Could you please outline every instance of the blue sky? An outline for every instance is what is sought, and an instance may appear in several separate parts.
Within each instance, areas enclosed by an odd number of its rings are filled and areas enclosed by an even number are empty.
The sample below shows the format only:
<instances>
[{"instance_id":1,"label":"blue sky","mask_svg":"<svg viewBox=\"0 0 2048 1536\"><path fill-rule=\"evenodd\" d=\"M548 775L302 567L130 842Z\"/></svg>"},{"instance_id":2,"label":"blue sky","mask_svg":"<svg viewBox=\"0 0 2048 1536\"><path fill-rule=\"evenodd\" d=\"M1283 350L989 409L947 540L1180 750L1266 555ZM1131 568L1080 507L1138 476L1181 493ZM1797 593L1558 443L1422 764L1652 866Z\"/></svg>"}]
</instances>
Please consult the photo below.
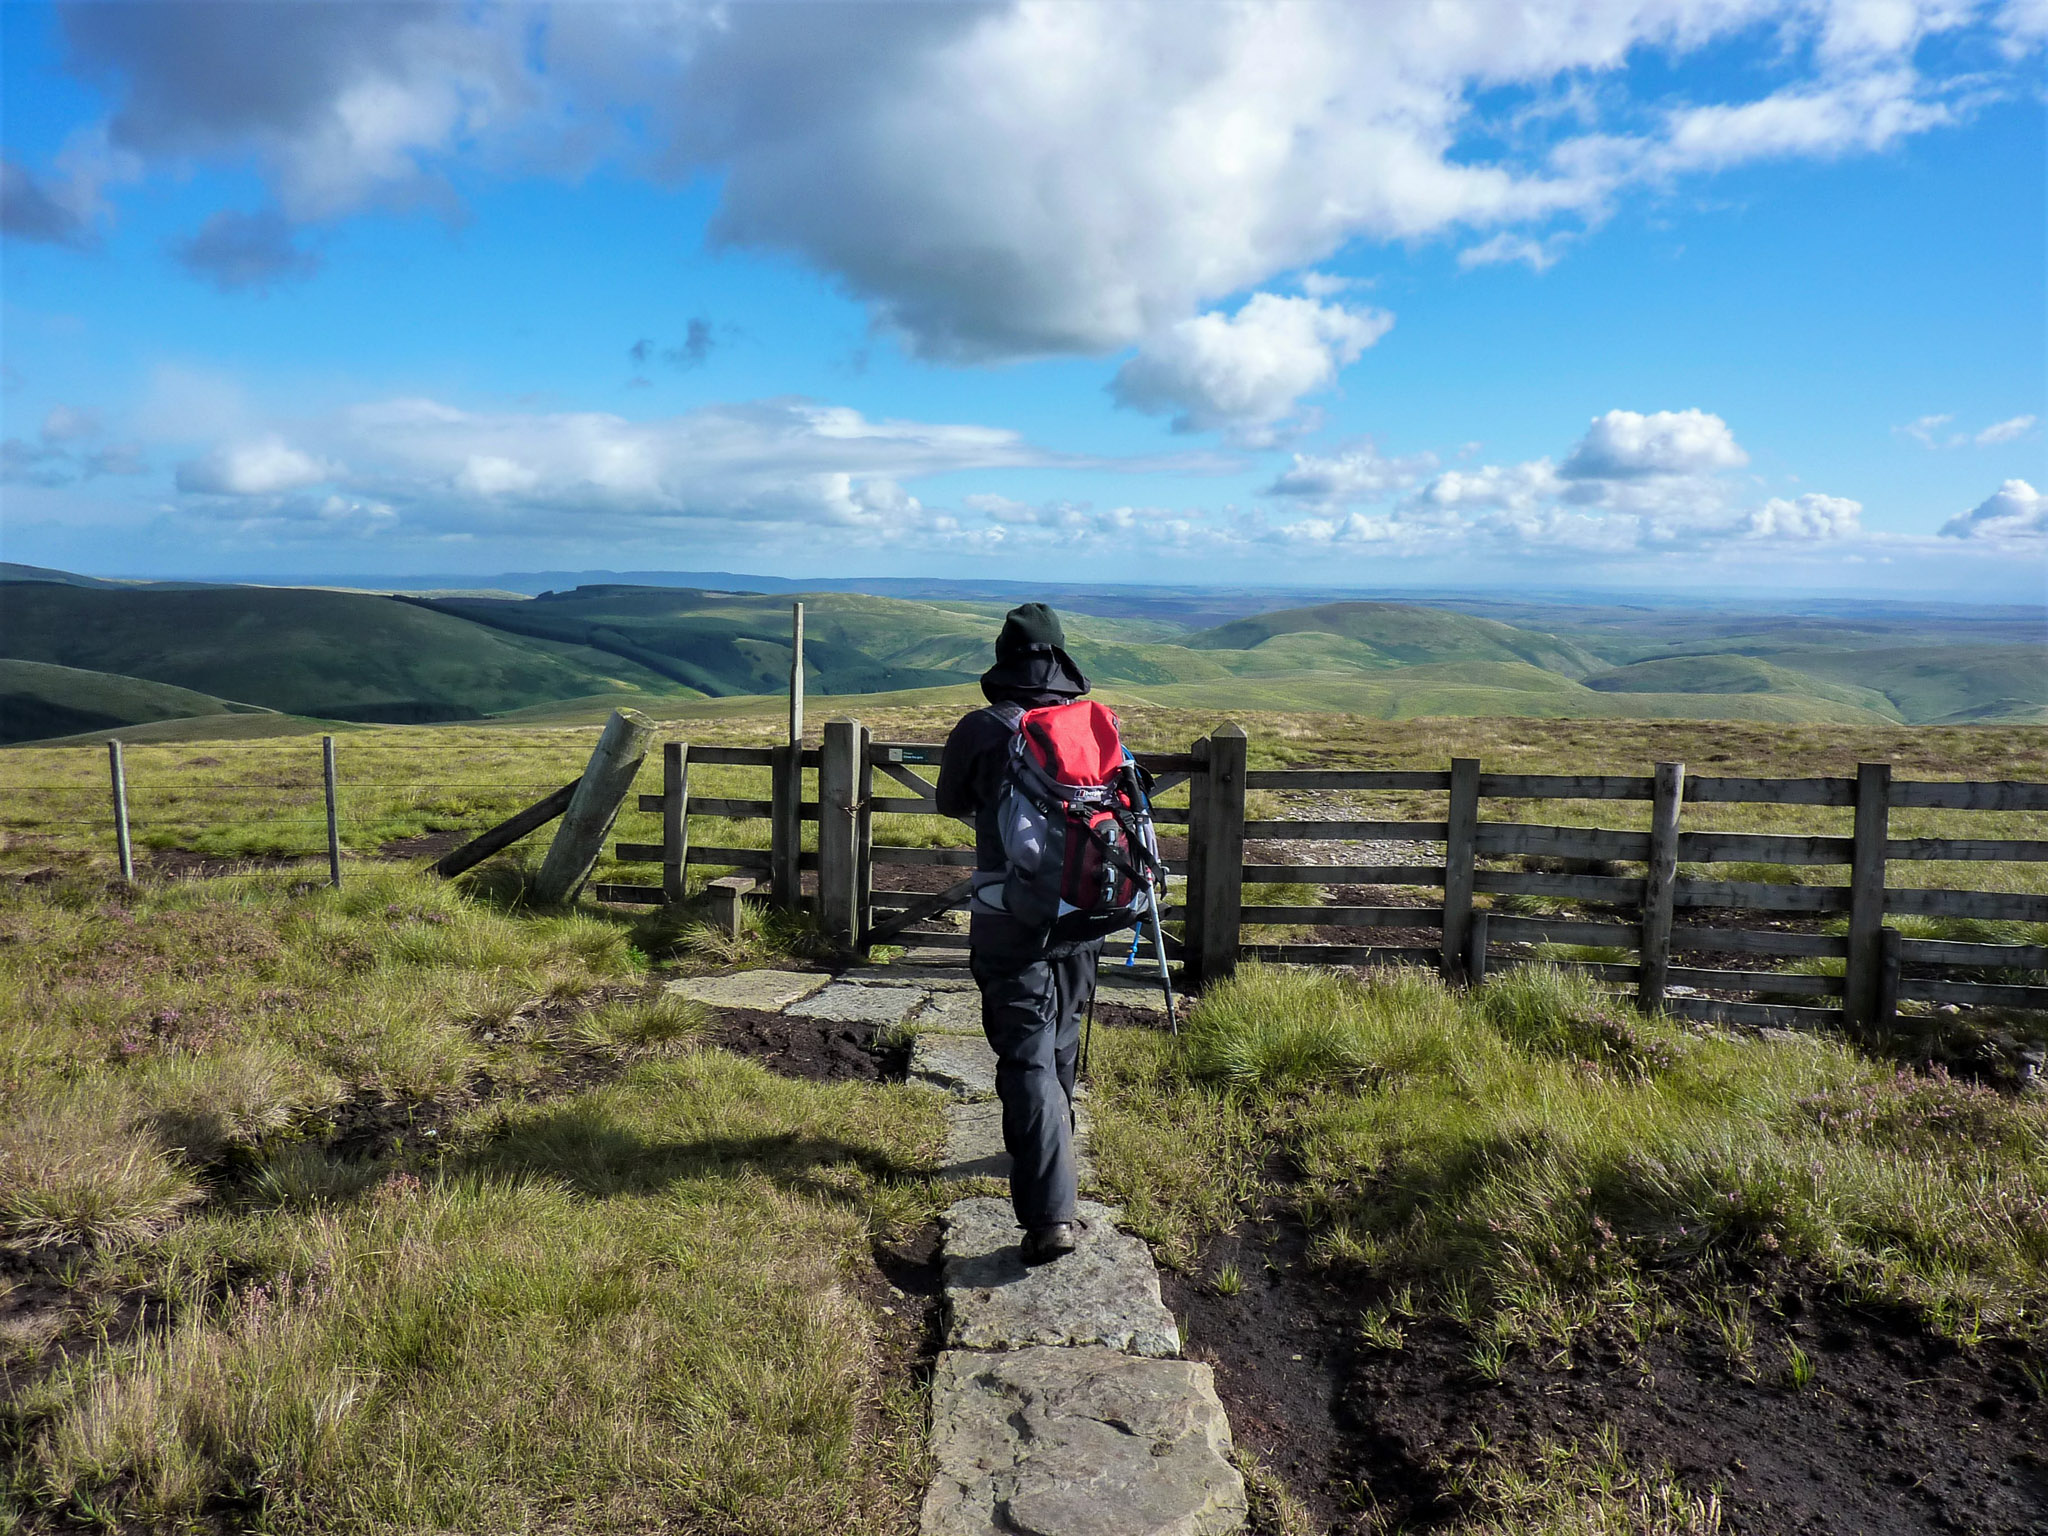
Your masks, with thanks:
<instances>
[{"instance_id":1,"label":"blue sky","mask_svg":"<svg viewBox=\"0 0 2048 1536\"><path fill-rule=\"evenodd\" d=\"M4 556L106 574L464 573L609 567L1281 584L1580 587L2040 600L2048 567L2044 0L1589 0L1568 6L1131 3L452 6L308 1L9 4L4 29Z\"/></svg>"}]
</instances>

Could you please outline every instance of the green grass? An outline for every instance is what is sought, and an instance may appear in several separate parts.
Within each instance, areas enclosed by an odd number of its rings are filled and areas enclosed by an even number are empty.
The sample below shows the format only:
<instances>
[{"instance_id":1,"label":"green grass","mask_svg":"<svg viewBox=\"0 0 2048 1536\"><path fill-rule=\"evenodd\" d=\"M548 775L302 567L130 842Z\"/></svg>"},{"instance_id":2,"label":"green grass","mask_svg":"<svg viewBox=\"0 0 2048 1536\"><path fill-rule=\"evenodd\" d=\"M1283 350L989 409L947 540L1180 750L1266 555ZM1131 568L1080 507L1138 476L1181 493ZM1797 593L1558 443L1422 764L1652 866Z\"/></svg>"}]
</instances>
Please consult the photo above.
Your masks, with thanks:
<instances>
[{"instance_id":1,"label":"green grass","mask_svg":"<svg viewBox=\"0 0 2048 1536\"><path fill-rule=\"evenodd\" d=\"M19 1388L0 1411L0 1527L26 1519L178 1530L234 1512L264 1529L328 1532L556 1530L900 1531L923 1478L921 1403L897 1356L881 1345L870 1242L927 1220L937 1198L926 1178L942 1132L937 1104L913 1088L794 1082L702 1045L703 1010L651 989L627 925L598 913L527 914L388 868L356 872L340 894L280 873L185 881L117 894L85 881L12 888L0 900L0 1014L30 1024L0 1033L0 1241L64 1287L39 1326L0 1337L0 1367Z\"/></svg>"},{"instance_id":2,"label":"green grass","mask_svg":"<svg viewBox=\"0 0 2048 1536\"><path fill-rule=\"evenodd\" d=\"M1261 1180L1251 1155L1289 1154L1305 1171L1292 1196L1310 1218L1325 1257L1365 1265L1379 1278L1511 1341L1566 1338L1591 1320L1682 1297L1740 1266L1792 1261L1854 1294L1911 1306L1941 1332L2037 1334L2048 1320L2048 1107L1940 1077L1893 1072L1836 1043L1725 1041L1638 1016L1578 976L1527 967L1460 998L1421 972L1384 972L1365 980L1252 966L1202 996L1177 1043L1116 1031L1098 1051L1098 1162L1106 1181L1169 1258L1185 1259L1202 1233L1229 1227Z\"/></svg>"},{"instance_id":3,"label":"green grass","mask_svg":"<svg viewBox=\"0 0 2048 1536\"><path fill-rule=\"evenodd\" d=\"M34 583L8 585L0 617L0 655L158 682L288 713L339 719L423 720L473 718L503 709L612 689L635 689L651 698L674 697L680 685L629 660L577 646L505 634L415 605L373 595L296 589L238 588L102 590Z\"/></svg>"},{"instance_id":4,"label":"green grass","mask_svg":"<svg viewBox=\"0 0 2048 1536\"><path fill-rule=\"evenodd\" d=\"M0 745L137 724L257 712L252 708L189 690L134 678L28 661L0 659Z\"/></svg>"},{"instance_id":5,"label":"green grass","mask_svg":"<svg viewBox=\"0 0 2048 1536\"><path fill-rule=\"evenodd\" d=\"M1679 693L1808 695L1890 718L1899 718L1897 709L1885 695L1869 687L1827 682L1747 655L1699 655L1643 661L1585 678L1585 686L1598 691L1660 694Z\"/></svg>"}]
</instances>

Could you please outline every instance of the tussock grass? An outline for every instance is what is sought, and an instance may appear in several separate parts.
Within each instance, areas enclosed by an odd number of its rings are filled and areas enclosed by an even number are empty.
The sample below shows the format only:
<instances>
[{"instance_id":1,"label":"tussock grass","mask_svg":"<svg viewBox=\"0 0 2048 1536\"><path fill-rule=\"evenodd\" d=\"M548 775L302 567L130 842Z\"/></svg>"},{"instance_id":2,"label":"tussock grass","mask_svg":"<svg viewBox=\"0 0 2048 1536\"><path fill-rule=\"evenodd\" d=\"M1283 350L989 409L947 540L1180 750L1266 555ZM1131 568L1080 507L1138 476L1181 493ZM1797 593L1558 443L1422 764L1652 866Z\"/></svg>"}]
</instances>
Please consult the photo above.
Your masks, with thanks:
<instances>
[{"instance_id":1,"label":"tussock grass","mask_svg":"<svg viewBox=\"0 0 2048 1536\"><path fill-rule=\"evenodd\" d=\"M1617 1316L1780 1258L1804 1264L1854 1293L1911 1305L1940 1330L1966 1338L1985 1328L2032 1334L2048 1322L2048 1107L1937 1077L1894 1073L1828 1041L1724 1041L1634 1014L1578 977L1533 966L1500 977L1461 999L1421 972L1384 973L1362 980L1249 965L1200 999L1177 1047L1134 1048L1113 1034L1097 1110L1103 1175L1119 1196L1146 1210L1168 1256L1186 1251L1194 1232L1228 1225L1260 1180L1251 1149L1284 1150L1302 1170L1293 1194L1328 1258L1361 1263L1506 1340L1567 1336L1599 1315ZM1236 1167L1209 1171L1238 1147Z\"/></svg>"},{"instance_id":2,"label":"tussock grass","mask_svg":"<svg viewBox=\"0 0 2048 1536\"><path fill-rule=\"evenodd\" d=\"M169 1225L202 1197L192 1173L176 1165L161 1144L132 1125L130 1104L120 1095L65 1087L32 1099L17 1100L0 1119L0 1240L34 1249L72 1245L111 1246L145 1239Z\"/></svg>"},{"instance_id":3,"label":"tussock grass","mask_svg":"<svg viewBox=\"0 0 2048 1536\"><path fill-rule=\"evenodd\" d=\"M626 925L595 914L500 908L407 873L361 873L338 894L277 871L111 892L64 884L12 889L0 902L0 1011L31 1026L0 1032L0 1243L33 1257L74 1296L61 1341L4 1342L23 1389L0 1410L0 1528L26 1518L148 1529L191 1529L231 1509L264 1528L330 1532L566 1528L848 1532L900 1530L923 1473L921 1408L913 1385L884 1365L869 1304L869 1242L930 1218L938 1199L926 1176L943 1135L938 1106L910 1088L796 1083L702 1045L703 1008L647 988ZM140 1292L163 1327L109 1332L103 1322Z\"/></svg>"}]
</instances>

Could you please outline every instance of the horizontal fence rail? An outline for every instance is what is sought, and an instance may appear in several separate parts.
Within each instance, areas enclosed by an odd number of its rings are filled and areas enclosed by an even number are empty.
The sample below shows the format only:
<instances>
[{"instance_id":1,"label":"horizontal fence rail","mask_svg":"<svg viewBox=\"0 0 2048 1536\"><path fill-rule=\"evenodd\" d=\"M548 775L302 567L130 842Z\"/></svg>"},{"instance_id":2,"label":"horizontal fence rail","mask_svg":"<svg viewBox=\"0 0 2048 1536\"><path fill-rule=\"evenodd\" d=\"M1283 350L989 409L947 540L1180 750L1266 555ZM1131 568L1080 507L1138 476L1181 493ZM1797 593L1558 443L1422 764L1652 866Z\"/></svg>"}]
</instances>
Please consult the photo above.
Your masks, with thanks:
<instances>
[{"instance_id":1,"label":"horizontal fence rail","mask_svg":"<svg viewBox=\"0 0 2048 1536\"><path fill-rule=\"evenodd\" d=\"M1652 775L1489 773L1467 758L1443 771L1249 768L1244 735L1227 726L1182 753L1137 754L1162 794L1186 786L1188 805L1154 807L1163 835L1185 835L1186 854L1165 860L1176 887L1163 912L1180 930L1169 946L1197 982L1224 975L1241 960L1336 966L1430 965L1455 981L1477 982L1499 968L1538 962L1572 965L1635 993L1640 1005L1711 1023L1797 1028L1881 1025L1900 1003L2048 1010L2048 943L1906 938L1886 925L1893 918L2048 924L2048 895L1890 884L1890 863L2037 863L2048 859L2048 838L1890 836L1891 810L2048 811L2048 783L1893 781L1885 764L1864 765L1854 777L1687 776L1681 763L1660 764ZM668 745L663 792L639 796L640 809L663 816L663 841L618 843L619 861L663 866L663 885L604 885L598 894L613 901L674 901L689 865L764 874L770 900L815 911L830 937L857 945L879 920L891 941L960 948L964 934L929 931L929 910L957 898L875 887L876 868L933 891L915 872L972 869L968 824L940 816L936 783L944 749L937 743L876 741L856 722L832 721L817 748ZM1249 792L1441 795L1421 817L1246 815ZM1854 828L1807 833L1727 831L1684 826L1686 806L1812 807L1851 812ZM1650 829L1549 824L1530 809L1560 801L1646 803ZM768 795L690 795L690 765L764 769ZM692 818L769 824L767 845L690 841ZM876 824L874 817L933 817L960 830L936 847ZM1380 892L1413 891L1413 906L1376 898ZM898 939L909 913L927 925Z\"/></svg>"}]
</instances>

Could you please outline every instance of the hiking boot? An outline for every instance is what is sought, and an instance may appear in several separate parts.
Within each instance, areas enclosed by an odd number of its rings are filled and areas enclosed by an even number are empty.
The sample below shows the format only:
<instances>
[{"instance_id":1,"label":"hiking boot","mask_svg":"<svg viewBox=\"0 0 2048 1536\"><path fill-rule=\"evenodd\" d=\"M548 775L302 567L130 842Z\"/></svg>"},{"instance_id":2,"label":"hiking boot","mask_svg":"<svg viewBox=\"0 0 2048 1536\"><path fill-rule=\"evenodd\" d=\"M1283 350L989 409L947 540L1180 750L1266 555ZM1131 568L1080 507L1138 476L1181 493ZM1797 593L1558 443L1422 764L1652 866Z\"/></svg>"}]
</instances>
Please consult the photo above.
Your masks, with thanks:
<instances>
[{"instance_id":1,"label":"hiking boot","mask_svg":"<svg viewBox=\"0 0 2048 1536\"><path fill-rule=\"evenodd\" d=\"M1077 1244L1075 1224L1063 1222L1034 1228L1026 1233L1020 1244L1020 1254L1025 1265L1036 1265L1050 1262L1074 1251Z\"/></svg>"}]
</instances>

